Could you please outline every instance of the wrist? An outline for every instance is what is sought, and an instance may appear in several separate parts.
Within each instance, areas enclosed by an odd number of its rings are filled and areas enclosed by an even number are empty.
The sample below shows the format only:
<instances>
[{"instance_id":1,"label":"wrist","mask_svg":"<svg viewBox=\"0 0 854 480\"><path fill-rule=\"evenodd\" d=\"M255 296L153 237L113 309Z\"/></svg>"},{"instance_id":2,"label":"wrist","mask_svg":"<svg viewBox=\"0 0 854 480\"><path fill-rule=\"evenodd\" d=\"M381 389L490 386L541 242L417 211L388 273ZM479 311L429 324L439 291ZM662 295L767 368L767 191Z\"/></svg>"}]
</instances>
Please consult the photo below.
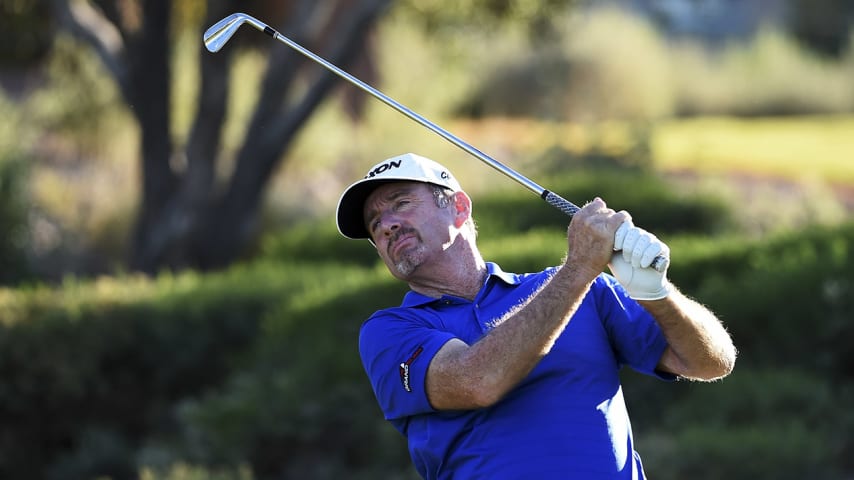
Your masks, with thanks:
<instances>
[{"instance_id":1,"label":"wrist","mask_svg":"<svg viewBox=\"0 0 854 480\"><path fill-rule=\"evenodd\" d=\"M626 288L627 292L632 299L642 301L650 301L661 300L669 296L672 292L673 288L669 281L664 277L662 277L660 285L653 289L647 288L640 289L636 288L632 289Z\"/></svg>"}]
</instances>

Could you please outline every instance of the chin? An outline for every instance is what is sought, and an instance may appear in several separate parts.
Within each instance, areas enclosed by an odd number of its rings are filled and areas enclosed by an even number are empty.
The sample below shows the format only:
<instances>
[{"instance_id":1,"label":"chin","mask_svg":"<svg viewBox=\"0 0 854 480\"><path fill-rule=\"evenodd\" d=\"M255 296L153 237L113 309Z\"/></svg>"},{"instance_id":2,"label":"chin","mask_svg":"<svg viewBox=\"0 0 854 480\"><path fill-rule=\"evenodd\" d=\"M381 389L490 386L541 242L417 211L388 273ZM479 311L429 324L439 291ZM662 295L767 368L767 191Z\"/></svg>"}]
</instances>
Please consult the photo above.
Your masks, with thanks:
<instances>
[{"instance_id":1,"label":"chin","mask_svg":"<svg viewBox=\"0 0 854 480\"><path fill-rule=\"evenodd\" d=\"M399 278L404 279L409 278L422 263L427 249L422 245L414 249L405 253L400 260L394 263L392 268L393 274Z\"/></svg>"}]
</instances>

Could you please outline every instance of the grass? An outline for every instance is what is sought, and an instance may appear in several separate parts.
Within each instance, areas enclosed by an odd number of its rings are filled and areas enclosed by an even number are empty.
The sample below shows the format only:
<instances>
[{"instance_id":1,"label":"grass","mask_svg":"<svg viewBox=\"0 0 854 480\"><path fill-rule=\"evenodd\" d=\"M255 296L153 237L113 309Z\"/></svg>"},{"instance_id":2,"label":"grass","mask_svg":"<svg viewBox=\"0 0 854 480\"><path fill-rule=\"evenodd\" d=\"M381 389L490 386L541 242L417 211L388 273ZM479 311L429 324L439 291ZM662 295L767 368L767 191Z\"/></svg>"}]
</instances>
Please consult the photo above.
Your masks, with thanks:
<instances>
[{"instance_id":1,"label":"grass","mask_svg":"<svg viewBox=\"0 0 854 480\"><path fill-rule=\"evenodd\" d=\"M653 143L656 167L663 170L690 170L699 173L744 173L793 179L816 178L832 184L854 185L854 116L824 116L820 117L797 117L742 119L717 117L666 121L655 129Z\"/></svg>"},{"instance_id":2,"label":"grass","mask_svg":"<svg viewBox=\"0 0 854 480\"><path fill-rule=\"evenodd\" d=\"M700 174L739 173L793 180L818 179L831 184L854 185L854 115L757 118L709 117L667 120L652 124L648 131L654 166L659 171L693 171ZM519 163L524 164L522 157L534 158L551 146L556 146L576 154L596 151L618 155L627 153L640 138L631 124L616 122L586 125L576 123L536 121L529 119L516 120L503 118L472 122L458 122L452 127L486 151L502 151L520 157ZM536 164L524 167L536 169Z\"/></svg>"}]
</instances>

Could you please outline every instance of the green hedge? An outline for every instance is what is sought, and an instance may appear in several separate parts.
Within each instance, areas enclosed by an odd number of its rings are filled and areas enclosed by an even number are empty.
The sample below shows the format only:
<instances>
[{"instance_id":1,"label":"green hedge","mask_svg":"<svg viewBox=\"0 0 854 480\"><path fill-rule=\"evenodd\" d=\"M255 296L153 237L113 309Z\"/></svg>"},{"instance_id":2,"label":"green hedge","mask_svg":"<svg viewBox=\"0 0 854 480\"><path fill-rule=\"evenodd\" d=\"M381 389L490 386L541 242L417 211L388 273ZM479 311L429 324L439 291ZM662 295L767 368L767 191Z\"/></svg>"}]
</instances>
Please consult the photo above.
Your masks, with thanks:
<instances>
[{"instance_id":1,"label":"green hedge","mask_svg":"<svg viewBox=\"0 0 854 480\"><path fill-rule=\"evenodd\" d=\"M28 266L26 259L27 254L25 246L27 241L27 200L25 188L28 173L26 167L25 158L12 154L5 154L0 151L0 233L0 285L10 285L18 283L27 279L29 275Z\"/></svg>"},{"instance_id":2,"label":"green hedge","mask_svg":"<svg viewBox=\"0 0 854 480\"><path fill-rule=\"evenodd\" d=\"M548 188L580 206L598 196L606 200L611 207L618 210L628 210L637 224L665 238L680 235L711 235L731 231L734 227L733 218L723 198L677 191L659 176L651 173L604 168L598 169L580 168L572 174L553 175L549 181ZM472 194L474 215L478 228L481 245L496 243L506 247L530 241L549 232L563 238L570 218L521 186L512 185L495 191ZM262 242L260 255L271 260L287 260L295 258L305 261L339 262L369 267L377 264L379 257L367 241L346 241L337 232L333 218L317 223L305 223L291 227L285 232L267 236ZM499 256L516 264L514 254L504 255L496 251ZM558 254L551 262L559 261L562 254ZM543 263L532 262L531 269ZM566 249L563 243L557 243L558 248Z\"/></svg>"},{"instance_id":3,"label":"green hedge","mask_svg":"<svg viewBox=\"0 0 854 480\"><path fill-rule=\"evenodd\" d=\"M681 383L668 388L626 374L626 394L638 437L638 446L648 468L663 480L688 478L707 479L847 479L854 473L854 461L849 453L854 451L854 415L849 407L854 403L854 355L850 346L854 331L854 222L834 227L815 227L802 232L785 234L766 241L698 239L680 241L674 246L671 276L676 283L716 311L727 326L740 352L734 373L724 381L711 384Z\"/></svg>"},{"instance_id":4,"label":"green hedge","mask_svg":"<svg viewBox=\"0 0 854 480\"><path fill-rule=\"evenodd\" d=\"M88 478L98 472L120 477L136 468L128 457L152 432L174 430L173 408L176 400L219 383L231 373L258 336L259 318L282 293L300 282L275 271L254 270L250 274L238 268L227 274L202 278L196 275L163 276L153 282L138 278L103 279L92 282L67 281L60 289L40 287L0 291L0 374L3 378L0 397L0 478Z\"/></svg>"},{"instance_id":5,"label":"green hedge","mask_svg":"<svg viewBox=\"0 0 854 480\"><path fill-rule=\"evenodd\" d=\"M698 234L714 234L733 229L732 217L723 199L695 193L680 192L658 175L629 170L580 168L569 175L565 173L551 176L547 188L574 203L581 206L598 196L605 200L609 207L630 212L635 223L662 236L691 233ZM474 199L474 215L480 231L486 238L542 227L553 228L564 234L569 220L564 214L548 204L526 189L520 186Z\"/></svg>"},{"instance_id":6,"label":"green hedge","mask_svg":"<svg viewBox=\"0 0 854 480\"><path fill-rule=\"evenodd\" d=\"M854 377L854 351L846 346L854 336L854 324L851 320L854 309L854 223L831 227L813 227L803 232L783 234L765 242L718 242L705 257L693 257L685 269L675 260L671 275L677 284L690 289L723 316L742 349L742 359L761 362L763 366L780 365L810 367L838 377ZM700 241L699 249L708 248L713 239ZM683 245L673 251L677 256L691 245Z\"/></svg>"},{"instance_id":7,"label":"green hedge","mask_svg":"<svg viewBox=\"0 0 854 480\"><path fill-rule=\"evenodd\" d=\"M402 437L382 419L355 351L359 323L377 308L398 303L405 288L389 276L366 243L342 241L329 225L284 234L269 257L219 273L107 278L88 281L70 280L58 288L38 287L0 290L0 423L0 478L128 478L132 472L146 472L146 478L182 478L180 471L238 478L414 478ZM641 454L654 478L848 478L854 470L850 457L854 416L848 407L854 399L850 350L854 223L791 234L763 242L686 239L673 242L674 260L670 276L688 292L715 308L733 334L741 353L734 375L713 385L682 382L670 385L627 372L625 387ZM484 252L511 270L525 271L556 263L563 252L563 228L537 227L484 241ZM353 261L345 250L352 244L367 252L363 260ZM343 248L312 251L309 245L339 245Z\"/></svg>"}]
</instances>

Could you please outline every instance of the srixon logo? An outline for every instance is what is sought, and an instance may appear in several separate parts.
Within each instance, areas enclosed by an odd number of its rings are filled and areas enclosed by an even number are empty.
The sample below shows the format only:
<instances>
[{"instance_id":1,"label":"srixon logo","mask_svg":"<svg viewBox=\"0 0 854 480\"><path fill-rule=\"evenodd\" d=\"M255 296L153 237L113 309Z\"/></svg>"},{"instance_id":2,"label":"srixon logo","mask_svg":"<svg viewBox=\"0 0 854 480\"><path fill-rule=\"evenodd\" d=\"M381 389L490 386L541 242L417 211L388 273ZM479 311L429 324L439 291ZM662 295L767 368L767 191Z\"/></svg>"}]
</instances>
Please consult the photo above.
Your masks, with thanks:
<instances>
[{"instance_id":1,"label":"srixon logo","mask_svg":"<svg viewBox=\"0 0 854 480\"><path fill-rule=\"evenodd\" d=\"M418 346L417 348L407 360L399 365L399 371L400 379L402 383L404 389L408 392L412 392L412 389L410 379L410 367L413 363L423 351L423 346Z\"/></svg>"},{"instance_id":2,"label":"srixon logo","mask_svg":"<svg viewBox=\"0 0 854 480\"><path fill-rule=\"evenodd\" d=\"M390 169L396 168L400 168L402 164L402 160L398 160L396 161L390 161L383 164L379 165L369 172L365 177L366 179L382 174Z\"/></svg>"}]
</instances>

